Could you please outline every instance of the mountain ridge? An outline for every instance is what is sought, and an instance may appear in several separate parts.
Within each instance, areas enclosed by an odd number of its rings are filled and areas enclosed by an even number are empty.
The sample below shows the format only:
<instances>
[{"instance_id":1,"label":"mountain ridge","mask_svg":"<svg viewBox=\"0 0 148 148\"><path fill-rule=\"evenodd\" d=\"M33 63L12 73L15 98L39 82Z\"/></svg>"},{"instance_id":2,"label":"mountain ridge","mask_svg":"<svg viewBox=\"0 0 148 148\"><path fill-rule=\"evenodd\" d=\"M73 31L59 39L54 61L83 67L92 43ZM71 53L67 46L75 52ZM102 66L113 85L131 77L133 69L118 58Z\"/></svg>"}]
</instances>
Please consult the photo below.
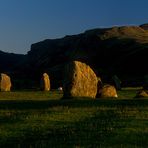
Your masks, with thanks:
<instances>
[{"instance_id":1,"label":"mountain ridge","mask_svg":"<svg viewBox=\"0 0 148 148\"><path fill-rule=\"evenodd\" d=\"M139 26L122 26L120 27L92 29L76 35L72 35L66 36L60 39L45 40L32 45L30 51L28 52L28 56L30 60L30 64L36 69L40 69L40 73L44 71L48 71L53 77L55 77L53 73L58 76L57 72L53 72L52 69L57 66L61 67L61 71L59 68L59 73L62 73L62 69L64 68L64 64L72 60L78 60L83 61L91 65L94 70L99 75L112 75L114 74L123 75L122 73L132 76L132 75L141 76L147 74L148 72L144 67L143 63L148 62L146 57L147 53L148 45L148 31ZM136 71L138 62L141 65L138 72ZM104 72L100 74L100 71ZM139 61L136 60L138 57Z\"/></svg>"},{"instance_id":2,"label":"mountain ridge","mask_svg":"<svg viewBox=\"0 0 148 148\"><path fill-rule=\"evenodd\" d=\"M11 68L11 72L13 73L13 77L19 76L19 78L26 79L27 77L27 81L38 81L41 76L43 72L49 73L53 87L57 87L62 85L63 75L63 71L65 64L73 60L76 60L84 62L90 65L97 75L102 77L103 81L106 82L110 81L112 76L116 75L122 80L123 84L131 84L134 82L129 82L128 78L129 79L136 82L134 83L137 85L141 84L143 76L148 74L148 70L145 66L148 61L147 57L148 45L148 30L144 28L147 25L142 25L138 26L124 26L108 28L97 28L89 30L79 34L73 35L68 35L62 38L54 39L48 39L32 44L30 51L21 59L20 57L20 62L16 61L17 64ZM141 82L139 84L139 77Z\"/></svg>"}]
</instances>

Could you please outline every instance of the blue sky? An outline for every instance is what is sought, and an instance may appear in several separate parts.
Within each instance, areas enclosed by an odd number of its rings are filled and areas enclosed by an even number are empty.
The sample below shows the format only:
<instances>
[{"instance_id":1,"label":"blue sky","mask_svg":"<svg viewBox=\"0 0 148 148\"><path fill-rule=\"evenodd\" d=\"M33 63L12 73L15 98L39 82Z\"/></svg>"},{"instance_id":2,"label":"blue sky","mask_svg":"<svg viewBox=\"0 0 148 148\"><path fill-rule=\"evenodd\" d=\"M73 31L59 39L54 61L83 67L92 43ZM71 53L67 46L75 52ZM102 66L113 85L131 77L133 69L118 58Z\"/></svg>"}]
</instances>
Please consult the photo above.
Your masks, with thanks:
<instances>
[{"instance_id":1,"label":"blue sky","mask_svg":"<svg viewBox=\"0 0 148 148\"><path fill-rule=\"evenodd\" d=\"M30 49L30 44L49 38L57 38L62 37L66 35L75 34L82 32L88 29L103 27L108 27L116 25L137 25L145 23L148 23L148 0L0 0L0 49L7 52L22 53L27 53Z\"/></svg>"}]
</instances>

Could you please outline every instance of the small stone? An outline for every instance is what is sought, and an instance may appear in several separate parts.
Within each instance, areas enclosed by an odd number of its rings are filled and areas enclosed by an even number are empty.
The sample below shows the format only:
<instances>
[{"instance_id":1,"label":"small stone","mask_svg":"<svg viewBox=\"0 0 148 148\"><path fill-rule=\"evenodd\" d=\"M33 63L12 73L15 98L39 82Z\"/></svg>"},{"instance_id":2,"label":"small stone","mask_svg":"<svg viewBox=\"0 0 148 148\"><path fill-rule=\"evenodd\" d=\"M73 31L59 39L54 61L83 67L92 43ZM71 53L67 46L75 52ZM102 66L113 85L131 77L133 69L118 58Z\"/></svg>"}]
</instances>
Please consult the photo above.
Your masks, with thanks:
<instances>
[{"instance_id":1,"label":"small stone","mask_svg":"<svg viewBox=\"0 0 148 148\"><path fill-rule=\"evenodd\" d=\"M101 91L100 96L102 98L114 97L117 98L118 97L116 89L114 86L107 84L108 85L104 85Z\"/></svg>"},{"instance_id":2,"label":"small stone","mask_svg":"<svg viewBox=\"0 0 148 148\"><path fill-rule=\"evenodd\" d=\"M148 93L144 90L140 90L136 95L135 98L139 98L148 97Z\"/></svg>"},{"instance_id":3,"label":"small stone","mask_svg":"<svg viewBox=\"0 0 148 148\"><path fill-rule=\"evenodd\" d=\"M44 73L41 79L41 89L44 91L49 91L50 89L50 81L49 77L47 73Z\"/></svg>"}]
</instances>

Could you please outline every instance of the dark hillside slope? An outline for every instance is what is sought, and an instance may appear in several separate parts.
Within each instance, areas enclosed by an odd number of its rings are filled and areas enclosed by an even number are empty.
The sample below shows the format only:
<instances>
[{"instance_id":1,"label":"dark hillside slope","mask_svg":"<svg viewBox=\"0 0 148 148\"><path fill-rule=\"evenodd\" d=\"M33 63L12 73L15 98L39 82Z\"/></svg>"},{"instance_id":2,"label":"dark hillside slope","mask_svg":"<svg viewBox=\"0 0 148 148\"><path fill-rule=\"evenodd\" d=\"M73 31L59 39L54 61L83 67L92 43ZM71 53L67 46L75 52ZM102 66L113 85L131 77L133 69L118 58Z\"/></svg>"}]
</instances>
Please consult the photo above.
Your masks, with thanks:
<instances>
[{"instance_id":1,"label":"dark hillside slope","mask_svg":"<svg viewBox=\"0 0 148 148\"><path fill-rule=\"evenodd\" d=\"M24 66L26 63L27 55L17 54L12 53L8 53L1 51L0 52L0 73L4 73L9 75L11 77L12 85L12 89L15 89L17 84L25 80L23 80L25 76L25 73L21 70ZM19 86L20 88L20 85Z\"/></svg>"},{"instance_id":2,"label":"dark hillside slope","mask_svg":"<svg viewBox=\"0 0 148 148\"><path fill-rule=\"evenodd\" d=\"M21 65L22 65L22 63L25 59L26 56L21 54L8 53L1 51L0 52L0 72L9 73L10 71L10 73L16 69Z\"/></svg>"},{"instance_id":3,"label":"dark hillside slope","mask_svg":"<svg viewBox=\"0 0 148 148\"><path fill-rule=\"evenodd\" d=\"M77 35L67 36L63 38L59 39L55 39L50 40L50 39L45 40L38 43L32 44L31 49L28 53L28 64L34 78L36 74L40 75L43 71L48 71L51 76L51 79L54 79L54 83L56 80L56 85L60 85L62 78L62 73L64 66L68 61L73 60L78 60L83 61L89 64L94 69L96 73L107 79L111 77L111 76L115 74L119 76L123 81L129 79L133 79L135 82L139 77L141 78L148 73L148 69L145 67L148 62L148 31L140 27L136 26L124 26L122 27L117 27L101 29L97 29L89 30L83 33Z\"/></svg>"}]
</instances>

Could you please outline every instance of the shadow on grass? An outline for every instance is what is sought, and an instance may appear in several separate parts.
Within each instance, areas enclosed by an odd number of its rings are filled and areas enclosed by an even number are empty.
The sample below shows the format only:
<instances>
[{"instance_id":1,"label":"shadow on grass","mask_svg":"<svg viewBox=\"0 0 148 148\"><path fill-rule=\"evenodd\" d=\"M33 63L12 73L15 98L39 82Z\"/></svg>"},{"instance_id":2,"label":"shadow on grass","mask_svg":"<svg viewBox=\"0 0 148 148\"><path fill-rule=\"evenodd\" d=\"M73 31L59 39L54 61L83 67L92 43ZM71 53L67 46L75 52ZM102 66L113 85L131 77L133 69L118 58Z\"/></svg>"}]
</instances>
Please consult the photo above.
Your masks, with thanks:
<instances>
[{"instance_id":1,"label":"shadow on grass","mask_svg":"<svg viewBox=\"0 0 148 148\"><path fill-rule=\"evenodd\" d=\"M9 141L5 144L0 146L5 148L9 147L13 148L17 147L24 148L30 147L37 148L42 148L57 147L57 148L61 147L65 148L66 147L95 147L103 144L108 136L110 136L113 124L113 121L117 119L118 115L113 111L104 111L97 113L91 118L86 118L85 120L71 124L69 124L69 125L65 123L65 127L57 128L50 128L47 132L45 136L46 137L36 134L38 133L30 134L29 132L27 136L26 134L26 139L22 140L21 142L17 141Z\"/></svg>"},{"instance_id":2,"label":"shadow on grass","mask_svg":"<svg viewBox=\"0 0 148 148\"><path fill-rule=\"evenodd\" d=\"M144 146L148 144L147 137L148 139L148 133L144 131L136 131L136 127L131 133L128 129L126 132L126 128L127 129L135 128L128 124L133 120L133 123L136 123L136 119L131 118L128 115L128 111L126 110L126 106L130 108L131 107L148 107L148 100L144 99L123 100L109 99L103 99L91 100L88 98L80 98L82 99L64 100L60 100L38 101L32 101L4 100L0 100L0 109L8 109L6 110L13 109L23 110L30 109L46 109L51 107L60 106L67 106L71 108L75 108L94 107L105 107L101 110L97 110L92 117L88 117L83 120L78 122L70 123L70 124L65 122L65 125L61 123L63 126L51 128L49 127L45 135L45 133L32 132L31 129L26 131L23 139L16 140L16 139L9 141L0 146L5 148L9 147L13 148L17 147L24 148L31 147L35 148L62 147L115 147ZM124 111L127 111L127 117L125 117ZM117 107L116 109L112 110L113 107Z\"/></svg>"},{"instance_id":3,"label":"shadow on grass","mask_svg":"<svg viewBox=\"0 0 148 148\"><path fill-rule=\"evenodd\" d=\"M80 99L63 100L65 99L59 100L42 100L44 101L38 100L39 101L33 100L0 100L0 109L6 110L13 109L19 110L34 109L45 109L54 107L59 106L67 106L73 108L91 107L100 106L100 107L103 106L109 107L118 106L129 106L133 107L138 106L147 106L148 104L148 99L134 99L130 100L124 99L121 100L117 99L99 99L93 100L90 98L78 98Z\"/></svg>"},{"instance_id":4,"label":"shadow on grass","mask_svg":"<svg viewBox=\"0 0 148 148\"><path fill-rule=\"evenodd\" d=\"M127 120L131 121L131 118L124 117L116 110L99 110L97 113L96 111L93 117L90 117L84 119L84 120L70 124L65 123L65 127L57 127L48 129L45 136L39 135L35 133L29 137L29 133L28 136L26 134L26 139L17 144L17 142L12 144L11 147L17 147L24 148L28 147L39 148L47 148L51 147L56 148L62 147L60 148L71 147L145 147L148 143L147 139L148 137L148 132L147 134L144 130L142 131L136 131L136 129L132 131L133 132L127 130L131 128L135 129L134 128L133 125L123 124ZM5 148L10 146L8 142L6 146L5 144ZM136 121L135 119L133 122Z\"/></svg>"}]
</instances>

